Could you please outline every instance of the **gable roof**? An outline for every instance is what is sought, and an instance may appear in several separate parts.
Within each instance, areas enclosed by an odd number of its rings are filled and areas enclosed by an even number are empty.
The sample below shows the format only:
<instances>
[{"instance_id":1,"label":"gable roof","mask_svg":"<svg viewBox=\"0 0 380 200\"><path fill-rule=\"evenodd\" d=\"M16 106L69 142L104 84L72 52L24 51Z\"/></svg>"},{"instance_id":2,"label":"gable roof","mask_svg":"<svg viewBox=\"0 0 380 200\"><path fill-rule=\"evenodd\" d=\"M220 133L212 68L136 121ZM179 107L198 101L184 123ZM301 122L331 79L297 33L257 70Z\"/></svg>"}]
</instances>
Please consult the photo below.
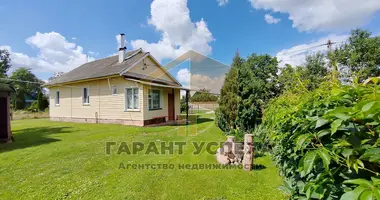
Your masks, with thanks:
<instances>
[{"instance_id":1,"label":"gable roof","mask_svg":"<svg viewBox=\"0 0 380 200\"><path fill-rule=\"evenodd\" d=\"M101 59L86 63L55 79L46 84L47 86L82 80L104 77L114 75L118 75L127 68L133 65L137 62L141 60L147 53L143 52L142 49L137 49L137 50L126 52L126 59L121 63L118 62L118 55L113 56Z\"/></svg>"},{"instance_id":2,"label":"gable roof","mask_svg":"<svg viewBox=\"0 0 380 200\"><path fill-rule=\"evenodd\" d=\"M113 56L101 59L86 63L59 77L53 80L46 84L46 86L50 86L60 84L71 82L104 77L116 75L124 76L139 79L149 80L151 81L163 83L169 85L177 85L182 86L149 52L144 52L141 48L133 51L126 52L126 59L120 64L118 60L118 55ZM173 81L173 83L164 80L159 78L152 78L148 76L150 75L139 74L128 72L141 61L148 56L162 69L164 73L168 75Z\"/></svg>"}]
</instances>

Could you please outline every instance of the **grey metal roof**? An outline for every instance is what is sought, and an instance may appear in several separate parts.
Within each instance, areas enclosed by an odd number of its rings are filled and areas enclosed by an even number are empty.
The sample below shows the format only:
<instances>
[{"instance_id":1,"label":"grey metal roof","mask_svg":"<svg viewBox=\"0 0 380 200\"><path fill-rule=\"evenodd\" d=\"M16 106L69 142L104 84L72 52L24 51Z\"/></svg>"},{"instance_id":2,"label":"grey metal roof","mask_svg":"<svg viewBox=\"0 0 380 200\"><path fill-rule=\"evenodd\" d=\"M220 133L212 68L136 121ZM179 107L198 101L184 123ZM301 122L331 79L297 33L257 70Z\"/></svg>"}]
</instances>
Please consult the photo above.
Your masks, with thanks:
<instances>
[{"instance_id":1,"label":"grey metal roof","mask_svg":"<svg viewBox=\"0 0 380 200\"><path fill-rule=\"evenodd\" d=\"M143 52L141 49L137 49L137 50L126 52L126 59L121 63L118 62L118 55L105 58L86 63L59 77L46 84L47 86L75 81L85 80L86 79L97 78L114 75L118 75L127 68L131 66L138 61L148 53Z\"/></svg>"}]
</instances>

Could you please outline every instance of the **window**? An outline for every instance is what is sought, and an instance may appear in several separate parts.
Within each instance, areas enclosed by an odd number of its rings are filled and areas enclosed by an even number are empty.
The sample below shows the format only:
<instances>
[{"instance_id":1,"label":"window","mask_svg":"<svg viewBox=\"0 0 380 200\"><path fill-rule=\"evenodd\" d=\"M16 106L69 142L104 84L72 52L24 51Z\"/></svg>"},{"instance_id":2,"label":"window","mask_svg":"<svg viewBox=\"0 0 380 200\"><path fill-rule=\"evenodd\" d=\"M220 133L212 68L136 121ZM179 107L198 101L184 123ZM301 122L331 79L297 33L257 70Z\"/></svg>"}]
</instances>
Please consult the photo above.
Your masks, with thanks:
<instances>
[{"instance_id":1,"label":"window","mask_svg":"<svg viewBox=\"0 0 380 200\"><path fill-rule=\"evenodd\" d=\"M160 90L149 90L149 94L148 98L149 104L149 108L150 110L161 109L161 101Z\"/></svg>"},{"instance_id":2,"label":"window","mask_svg":"<svg viewBox=\"0 0 380 200\"><path fill-rule=\"evenodd\" d=\"M56 105L60 105L60 93L58 89L56 92L55 103Z\"/></svg>"},{"instance_id":3,"label":"window","mask_svg":"<svg viewBox=\"0 0 380 200\"><path fill-rule=\"evenodd\" d=\"M117 88L118 87L114 86L112 88L112 95L117 95Z\"/></svg>"},{"instance_id":4,"label":"window","mask_svg":"<svg viewBox=\"0 0 380 200\"><path fill-rule=\"evenodd\" d=\"M126 88L125 97L126 106L126 110L139 110L139 89L137 88Z\"/></svg>"},{"instance_id":5,"label":"window","mask_svg":"<svg viewBox=\"0 0 380 200\"><path fill-rule=\"evenodd\" d=\"M83 88L83 104L90 104L90 95L89 97L90 93L89 95L89 89L87 88Z\"/></svg>"}]
</instances>

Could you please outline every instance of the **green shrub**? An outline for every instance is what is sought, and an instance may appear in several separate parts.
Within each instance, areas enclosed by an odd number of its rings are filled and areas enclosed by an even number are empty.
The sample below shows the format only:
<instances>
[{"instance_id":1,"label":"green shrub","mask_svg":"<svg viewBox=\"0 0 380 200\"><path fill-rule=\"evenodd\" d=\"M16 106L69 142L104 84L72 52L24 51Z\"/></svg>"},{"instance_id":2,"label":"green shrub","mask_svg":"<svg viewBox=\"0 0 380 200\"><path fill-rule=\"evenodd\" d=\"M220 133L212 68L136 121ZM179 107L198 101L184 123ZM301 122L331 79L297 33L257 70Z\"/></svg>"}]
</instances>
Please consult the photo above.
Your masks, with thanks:
<instances>
[{"instance_id":1,"label":"green shrub","mask_svg":"<svg viewBox=\"0 0 380 200\"><path fill-rule=\"evenodd\" d=\"M274 100L266 107L263 122L267 128L271 141L272 149L276 163L280 167L280 172L286 179L286 190L292 198L339 199L342 195L342 199L380 199L380 182L378 178L380 170L380 141L379 137L380 129L380 87L375 85L335 86L329 86L329 83L325 83L318 89L311 92L302 92L296 93L286 92Z\"/></svg>"},{"instance_id":2,"label":"green shrub","mask_svg":"<svg viewBox=\"0 0 380 200\"><path fill-rule=\"evenodd\" d=\"M32 105L28 107L27 110L31 112L38 112L39 110L38 102L36 101L35 101L31 104Z\"/></svg>"}]
</instances>

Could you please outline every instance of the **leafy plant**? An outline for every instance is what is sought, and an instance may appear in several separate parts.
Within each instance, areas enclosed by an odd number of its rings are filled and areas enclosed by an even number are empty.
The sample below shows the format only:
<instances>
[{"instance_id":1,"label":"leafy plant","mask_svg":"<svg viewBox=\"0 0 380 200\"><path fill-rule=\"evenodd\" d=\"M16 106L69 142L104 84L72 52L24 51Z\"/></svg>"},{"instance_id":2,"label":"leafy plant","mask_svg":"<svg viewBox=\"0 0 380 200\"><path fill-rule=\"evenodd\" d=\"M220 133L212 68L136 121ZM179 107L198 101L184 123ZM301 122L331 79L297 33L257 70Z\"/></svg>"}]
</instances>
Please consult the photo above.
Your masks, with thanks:
<instances>
[{"instance_id":1,"label":"leafy plant","mask_svg":"<svg viewBox=\"0 0 380 200\"><path fill-rule=\"evenodd\" d=\"M337 199L341 197L347 199L356 190L355 194L361 192L356 199L362 199L371 197L380 199L376 196L377 180L380 170L380 141L379 137L380 129L380 87L376 85L358 85L348 86L336 85L332 86L329 82L325 82L316 90L309 92L304 91L296 93L292 92L286 92L271 102L265 109L264 123L268 130L275 160L280 169L280 173L285 177L291 190L292 198L323 199ZM361 179L370 182L372 186L368 182L365 190L361 185L359 189L353 188L356 179Z\"/></svg>"}]
</instances>

